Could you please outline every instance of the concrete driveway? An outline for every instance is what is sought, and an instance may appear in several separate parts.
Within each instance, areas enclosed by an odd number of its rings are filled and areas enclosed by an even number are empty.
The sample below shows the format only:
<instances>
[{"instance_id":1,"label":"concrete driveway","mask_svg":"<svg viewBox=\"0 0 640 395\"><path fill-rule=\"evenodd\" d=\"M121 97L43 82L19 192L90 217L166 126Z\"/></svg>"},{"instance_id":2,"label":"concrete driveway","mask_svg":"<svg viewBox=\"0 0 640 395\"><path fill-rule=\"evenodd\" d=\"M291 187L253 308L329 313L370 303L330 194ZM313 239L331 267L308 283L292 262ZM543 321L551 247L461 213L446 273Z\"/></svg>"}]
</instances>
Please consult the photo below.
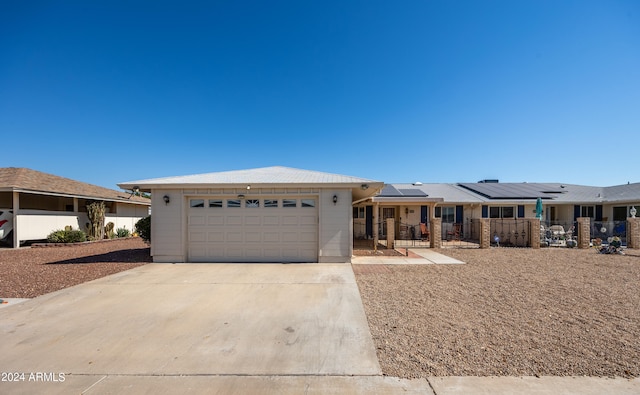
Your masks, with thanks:
<instances>
[{"instance_id":1,"label":"concrete driveway","mask_svg":"<svg viewBox=\"0 0 640 395\"><path fill-rule=\"evenodd\" d=\"M0 382L0 393L222 393L325 393L369 393L424 392L428 387L426 380L412 381L382 377L381 372L353 273L349 264L311 264L293 265L271 264L150 264L4 308L0 312L0 368L5 380Z\"/></svg>"}]
</instances>

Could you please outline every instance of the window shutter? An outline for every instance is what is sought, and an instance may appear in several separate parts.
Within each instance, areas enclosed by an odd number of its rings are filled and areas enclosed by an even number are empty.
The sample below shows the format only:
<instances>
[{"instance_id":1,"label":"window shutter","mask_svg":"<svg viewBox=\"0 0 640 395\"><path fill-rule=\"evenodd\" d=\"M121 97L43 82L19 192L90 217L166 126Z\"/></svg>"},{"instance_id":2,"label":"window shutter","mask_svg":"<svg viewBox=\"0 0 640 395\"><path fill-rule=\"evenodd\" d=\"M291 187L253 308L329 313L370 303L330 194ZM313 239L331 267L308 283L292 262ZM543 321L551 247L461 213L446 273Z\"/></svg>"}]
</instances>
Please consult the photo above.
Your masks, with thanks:
<instances>
[{"instance_id":1,"label":"window shutter","mask_svg":"<svg viewBox=\"0 0 640 395\"><path fill-rule=\"evenodd\" d=\"M353 207L352 216L352 218L358 218L358 209L357 207Z\"/></svg>"},{"instance_id":2,"label":"window shutter","mask_svg":"<svg viewBox=\"0 0 640 395\"><path fill-rule=\"evenodd\" d=\"M463 219L463 207L462 205L458 205L455 209L455 223L460 223L464 222Z\"/></svg>"},{"instance_id":3,"label":"window shutter","mask_svg":"<svg viewBox=\"0 0 640 395\"><path fill-rule=\"evenodd\" d=\"M524 205L518 205L517 210L517 217L520 218L524 218L525 216L525 210Z\"/></svg>"},{"instance_id":4,"label":"window shutter","mask_svg":"<svg viewBox=\"0 0 640 395\"><path fill-rule=\"evenodd\" d=\"M365 231L368 237L373 237L373 207L371 206L366 206L365 209Z\"/></svg>"},{"instance_id":5,"label":"window shutter","mask_svg":"<svg viewBox=\"0 0 640 395\"><path fill-rule=\"evenodd\" d=\"M581 206L579 205L574 205L574 221L576 221L581 215Z\"/></svg>"},{"instance_id":6,"label":"window shutter","mask_svg":"<svg viewBox=\"0 0 640 395\"><path fill-rule=\"evenodd\" d=\"M435 217L437 218L441 218L441 214L442 208L440 207L435 207Z\"/></svg>"},{"instance_id":7,"label":"window shutter","mask_svg":"<svg viewBox=\"0 0 640 395\"><path fill-rule=\"evenodd\" d=\"M488 216L488 206L484 205L482 207L482 215L481 213L482 218L488 218L489 214Z\"/></svg>"},{"instance_id":8,"label":"window shutter","mask_svg":"<svg viewBox=\"0 0 640 395\"><path fill-rule=\"evenodd\" d=\"M428 222L428 206L421 206L421 222L426 223Z\"/></svg>"}]
</instances>

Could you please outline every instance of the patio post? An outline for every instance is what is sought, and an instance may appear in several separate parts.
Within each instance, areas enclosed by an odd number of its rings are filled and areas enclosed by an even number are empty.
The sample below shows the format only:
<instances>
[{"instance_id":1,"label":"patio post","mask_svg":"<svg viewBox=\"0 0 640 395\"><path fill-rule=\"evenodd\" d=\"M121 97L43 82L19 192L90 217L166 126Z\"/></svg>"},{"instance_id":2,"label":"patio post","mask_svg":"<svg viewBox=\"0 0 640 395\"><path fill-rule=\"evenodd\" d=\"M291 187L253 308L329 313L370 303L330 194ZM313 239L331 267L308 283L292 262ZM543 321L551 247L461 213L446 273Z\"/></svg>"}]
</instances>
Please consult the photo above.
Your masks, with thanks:
<instances>
[{"instance_id":1,"label":"patio post","mask_svg":"<svg viewBox=\"0 0 640 395\"><path fill-rule=\"evenodd\" d=\"M480 249L486 249L490 248L491 244L491 240L490 221L487 217L479 219L480 223Z\"/></svg>"},{"instance_id":2,"label":"patio post","mask_svg":"<svg viewBox=\"0 0 640 395\"><path fill-rule=\"evenodd\" d=\"M640 218L633 217L629 217L627 220L627 248L640 249Z\"/></svg>"},{"instance_id":3,"label":"patio post","mask_svg":"<svg viewBox=\"0 0 640 395\"><path fill-rule=\"evenodd\" d=\"M434 218L436 217L430 219L430 248L441 248L442 246L441 222L441 218Z\"/></svg>"},{"instance_id":4,"label":"patio post","mask_svg":"<svg viewBox=\"0 0 640 395\"><path fill-rule=\"evenodd\" d=\"M529 219L530 228L529 231L530 243L530 247L534 249L540 249L540 218Z\"/></svg>"},{"instance_id":5,"label":"patio post","mask_svg":"<svg viewBox=\"0 0 640 395\"><path fill-rule=\"evenodd\" d=\"M590 217L577 217L578 235L578 243L577 247L583 249L589 248L590 244Z\"/></svg>"},{"instance_id":6,"label":"patio post","mask_svg":"<svg viewBox=\"0 0 640 395\"><path fill-rule=\"evenodd\" d=\"M395 238L395 229L394 218L388 218L386 219L387 231L387 249L392 249L396 246L394 246Z\"/></svg>"}]
</instances>

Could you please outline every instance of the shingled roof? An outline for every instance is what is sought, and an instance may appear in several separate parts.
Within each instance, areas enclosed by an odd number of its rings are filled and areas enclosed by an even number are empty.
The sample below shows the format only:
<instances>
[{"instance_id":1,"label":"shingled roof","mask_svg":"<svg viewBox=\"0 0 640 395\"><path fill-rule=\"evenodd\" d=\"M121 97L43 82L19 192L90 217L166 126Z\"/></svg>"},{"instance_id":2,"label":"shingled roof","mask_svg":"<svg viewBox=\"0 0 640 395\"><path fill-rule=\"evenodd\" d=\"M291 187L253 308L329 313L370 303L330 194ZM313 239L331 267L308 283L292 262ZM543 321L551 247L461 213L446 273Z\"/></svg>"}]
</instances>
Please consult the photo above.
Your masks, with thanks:
<instances>
[{"instance_id":1,"label":"shingled roof","mask_svg":"<svg viewBox=\"0 0 640 395\"><path fill-rule=\"evenodd\" d=\"M26 168L21 168L9 167L7 168L0 168L0 190L4 190L40 193L47 193L85 198L113 201L119 201L150 205L150 199L133 196L127 193L114 190L42 172Z\"/></svg>"}]
</instances>

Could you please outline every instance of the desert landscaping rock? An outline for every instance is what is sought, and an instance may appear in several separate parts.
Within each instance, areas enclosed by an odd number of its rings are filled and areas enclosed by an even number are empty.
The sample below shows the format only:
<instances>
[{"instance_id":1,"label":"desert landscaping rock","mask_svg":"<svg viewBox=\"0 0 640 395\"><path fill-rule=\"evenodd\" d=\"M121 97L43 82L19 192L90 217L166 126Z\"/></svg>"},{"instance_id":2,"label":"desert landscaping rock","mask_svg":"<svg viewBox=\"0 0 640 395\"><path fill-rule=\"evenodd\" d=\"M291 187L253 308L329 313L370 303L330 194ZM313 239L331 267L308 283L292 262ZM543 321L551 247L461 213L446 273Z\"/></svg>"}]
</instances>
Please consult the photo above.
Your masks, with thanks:
<instances>
[{"instance_id":1,"label":"desert landscaping rock","mask_svg":"<svg viewBox=\"0 0 640 395\"><path fill-rule=\"evenodd\" d=\"M601 255L594 250L558 249L494 249L440 249L436 251L468 263L464 265L385 265L385 270L359 265L353 265L382 369L385 375L406 378L437 376L600 376L639 377L640 370L640 251L627 250L626 255Z\"/></svg>"},{"instance_id":2,"label":"desert landscaping rock","mask_svg":"<svg viewBox=\"0 0 640 395\"><path fill-rule=\"evenodd\" d=\"M0 249L0 297L11 298L31 298L89 281L145 264L151 261L149 247L139 238L128 238L101 243L83 243L72 246L44 248Z\"/></svg>"}]
</instances>

